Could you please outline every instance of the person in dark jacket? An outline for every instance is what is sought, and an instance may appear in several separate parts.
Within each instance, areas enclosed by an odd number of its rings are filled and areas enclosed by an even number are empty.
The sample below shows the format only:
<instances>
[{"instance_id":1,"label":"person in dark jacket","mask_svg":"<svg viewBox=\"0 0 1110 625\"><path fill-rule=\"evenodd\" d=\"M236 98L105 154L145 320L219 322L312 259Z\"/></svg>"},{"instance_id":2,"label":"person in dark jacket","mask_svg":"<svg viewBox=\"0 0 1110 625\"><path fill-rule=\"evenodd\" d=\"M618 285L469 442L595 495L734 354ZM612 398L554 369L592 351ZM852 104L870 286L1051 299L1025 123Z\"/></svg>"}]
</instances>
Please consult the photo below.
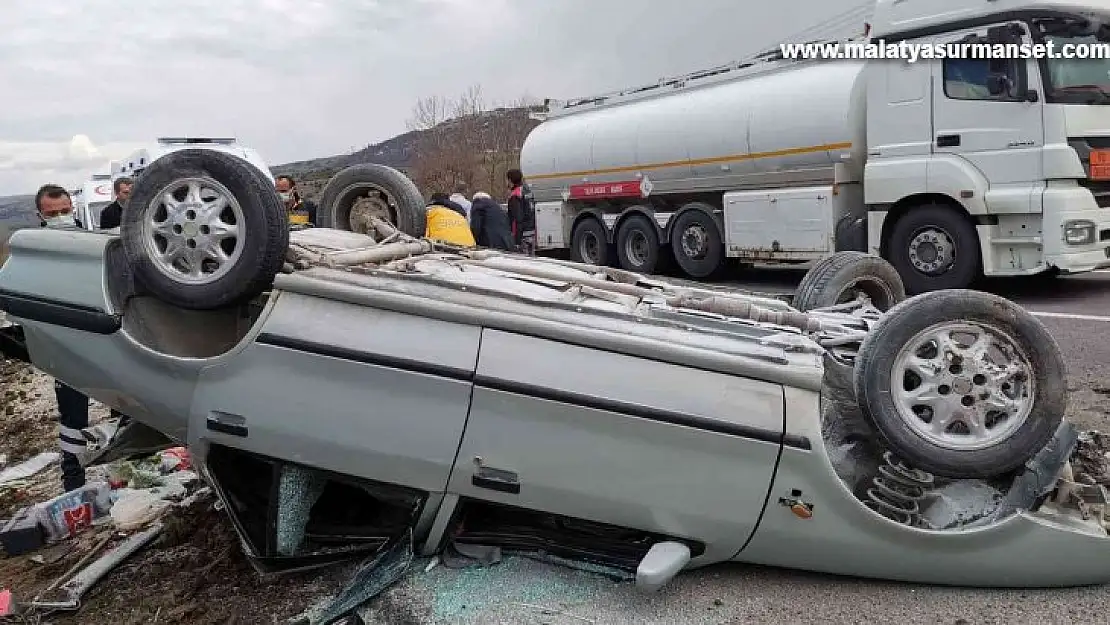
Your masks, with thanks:
<instances>
[{"instance_id":1,"label":"person in dark jacket","mask_svg":"<svg viewBox=\"0 0 1110 625\"><path fill-rule=\"evenodd\" d=\"M299 226L315 225L317 218L317 208L315 204L301 197L296 187L296 182L291 176L285 175L275 177L275 187L287 210L290 225Z\"/></svg>"},{"instance_id":2,"label":"person in dark jacket","mask_svg":"<svg viewBox=\"0 0 1110 625\"><path fill-rule=\"evenodd\" d=\"M437 192L432 195L428 206L436 205L448 208L462 216L464 219L468 217L466 210L457 203L449 199L449 196L445 193Z\"/></svg>"},{"instance_id":3,"label":"person in dark jacket","mask_svg":"<svg viewBox=\"0 0 1110 625\"><path fill-rule=\"evenodd\" d=\"M508 216L506 212L488 193L478 192L473 197L470 213L470 226L477 245L483 247L509 251L514 249Z\"/></svg>"},{"instance_id":4,"label":"person in dark jacket","mask_svg":"<svg viewBox=\"0 0 1110 625\"><path fill-rule=\"evenodd\" d=\"M122 213L129 200L133 184L133 180L128 177L119 177L113 183L113 189L115 200L101 211L99 221L99 229L109 229L120 227L122 219Z\"/></svg>"},{"instance_id":5,"label":"person in dark jacket","mask_svg":"<svg viewBox=\"0 0 1110 625\"><path fill-rule=\"evenodd\" d=\"M525 184L522 172L518 169L511 169L506 173L510 188L508 203L508 211L514 243L521 253L529 255L535 255L536 234L535 227L535 206L534 199L530 190Z\"/></svg>"}]
</instances>

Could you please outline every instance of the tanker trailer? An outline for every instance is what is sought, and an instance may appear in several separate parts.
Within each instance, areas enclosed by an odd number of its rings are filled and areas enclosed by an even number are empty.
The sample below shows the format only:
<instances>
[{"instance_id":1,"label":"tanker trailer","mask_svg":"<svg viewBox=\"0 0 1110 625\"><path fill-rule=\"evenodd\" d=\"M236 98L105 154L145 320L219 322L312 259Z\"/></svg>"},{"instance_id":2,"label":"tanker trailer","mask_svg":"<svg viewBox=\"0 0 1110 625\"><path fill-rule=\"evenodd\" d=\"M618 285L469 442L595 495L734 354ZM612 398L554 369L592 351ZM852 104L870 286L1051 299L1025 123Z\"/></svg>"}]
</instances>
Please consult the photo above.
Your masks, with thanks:
<instances>
[{"instance_id":1,"label":"tanker trailer","mask_svg":"<svg viewBox=\"0 0 1110 625\"><path fill-rule=\"evenodd\" d=\"M879 254L895 265L910 293L967 287L982 276L1078 273L1110 266L1110 149L1110 98L1109 80L1110 59L948 58L834 60L785 58L781 49L740 62L602 96L552 103L522 147L521 166L537 200L537 243L540 250L568 249L572 260L650 273L672 257L680 270L696 280L715 276L729 257L747 263L814 261L838 251L853 250ZM885 46L905 42L942 51L951 43L1017 44L1110 41L1110 7L1073 2L1049 12L1017 0L998 0L977 6L951 0L928 4L877 0L868 42Z\"/></svg>"}]
</instances>

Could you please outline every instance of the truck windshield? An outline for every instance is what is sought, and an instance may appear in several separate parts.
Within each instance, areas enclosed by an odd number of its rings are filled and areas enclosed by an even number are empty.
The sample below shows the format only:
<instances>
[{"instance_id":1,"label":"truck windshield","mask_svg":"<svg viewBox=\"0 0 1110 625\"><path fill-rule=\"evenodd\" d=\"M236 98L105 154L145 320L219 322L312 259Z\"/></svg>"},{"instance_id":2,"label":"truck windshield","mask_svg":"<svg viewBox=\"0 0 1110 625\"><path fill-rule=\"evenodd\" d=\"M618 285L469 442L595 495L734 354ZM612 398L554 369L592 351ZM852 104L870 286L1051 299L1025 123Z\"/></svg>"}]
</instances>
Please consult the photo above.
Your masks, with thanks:
<instances>
[{"instance_id":1,"label":"truck windshield","mask_svg":"<svg viewBox=\"0 0 1110 625\"><path fill-rule=\"evenodd\" d=\"M1065 103L1110 105L1110 54L1106 53L1110 46L1107 41L1105 26L1096 30L1083 20L1043 20L1039 25L1046 41L1052 45L1054 53L1083 54L1090 58L1051 58L1046 60L1049 77L1048 94L1053 100Z\"/></svg>"}]
</instances>

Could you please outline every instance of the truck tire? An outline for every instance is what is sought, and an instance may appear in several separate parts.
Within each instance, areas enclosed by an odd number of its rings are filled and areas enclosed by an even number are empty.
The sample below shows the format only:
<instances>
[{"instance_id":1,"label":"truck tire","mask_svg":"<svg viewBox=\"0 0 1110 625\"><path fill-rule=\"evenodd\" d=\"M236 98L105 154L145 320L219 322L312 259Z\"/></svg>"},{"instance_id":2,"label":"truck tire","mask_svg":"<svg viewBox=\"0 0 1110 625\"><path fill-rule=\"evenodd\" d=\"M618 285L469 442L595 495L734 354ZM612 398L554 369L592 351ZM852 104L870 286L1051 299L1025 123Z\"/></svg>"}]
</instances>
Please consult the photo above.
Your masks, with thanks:
<instances>
[{"instance_id":1,"label":"truck tire","mask_svg":"<svg viewBox=\"0 0 1110 625\"><path fill-rule=\"evenodd\" d=\"M644 274L654 274L660 259L660 244L657 227L653 222L643 215L636 214L630 216L623 221L618 229L616 251L620 267L625 270Z\"/></svg>"},{"instance_id":2,"label":"truck tire","mask_svg":"<svg viewBox=\"0 0 1110 625\"><path fill-rule=\"evenodd\" d=\"M967 290L946 290L911 297L888 311L862 342L853 379L863 416L869 421L883 443L910 465L952 479L989 479L1017 469L1047 444L1062 421L1066 405L1066 366L1059 346L1041 322L1012 302L992 294Z\"/></svg>"},{"instance_id":3,"label":"truck tire","mask_svg":"<svg viewBox=\"0 0 1110 625\"><path fill-rule=\"evenodd\" d=\"M414 182L400 171L386 166L374 164L360 164L345 168L330 179L321 193L317 214L317 226L352 231L352 210L360 199L367 198L373 211L406 234L416 237L424 237L426 229L426 206L422 195ZM360 224L358 230L364 229L366 224Z\"/></svg>"},{"instance_id":4,"label":"truck tire","mask_svg":"<svg viewBox=\"0 0 1110 625\"><path fill-rule=\"evenodd\" d=\"M282 267L290 238L287 212L271 181L249 163L234 156L206 149L184 149L156 159L136 178L128 208L124 212L120 235L124 249L138 281L155 297L181 308L199 310L216 309L239 304L267 290Z\"/></svg>"},{"instance_id":5,"label":"truck tire","mask_svg":"<svg viewBox=\"0 0 1110 625\"><path fill-rule=\"evenodd\" d=\"M575 262L601 266L607 266L611 263L612 251L604 225L597 218L589 217L581 220L574 226L571 238L570 259Z\"/></svg>"},{"instance_id":6,"label":"truck tire","mask_svg":"<svg viewBox=\"0 0 1110 625\"><path fill-rule=\"evenodd\" d=\"M886 311L907 298L901 278L894 267L880 257L856 251L843 251L825 257L816 262L805 275L796 290L792 305L802 312L854 301L861 292L869 297L873 306L881 311Z\"/></svg>"},{"instance_id":7,"label":"truck tire","mask_svg":"<svg viewBox=\"0 0 1110 625\"><path fill-rule=\"evenodd\" d=\"M956 289L967 288L977 279L981 266L979 240L974 226L965 216L950 206L939 204L930 204L912 208L895 223L891 233L888 257L901 276L908 292L912 295L943 289Z\"/></svg>"},{"instance_id":8,"label":"truck tire","mask_svg":"<svg viewBox=\"0 0 1110 625\"><path fill-rule=\"evenodd\" d=\"M670 241L675 260L682 271L688 276L695 279L704 279L715 275L722 267L724 258L723 239L720 229L712 215L714 208L708 204L697 202L684 206L689 209L679 215L672 223Z\"/></svg>"}]
</instances>

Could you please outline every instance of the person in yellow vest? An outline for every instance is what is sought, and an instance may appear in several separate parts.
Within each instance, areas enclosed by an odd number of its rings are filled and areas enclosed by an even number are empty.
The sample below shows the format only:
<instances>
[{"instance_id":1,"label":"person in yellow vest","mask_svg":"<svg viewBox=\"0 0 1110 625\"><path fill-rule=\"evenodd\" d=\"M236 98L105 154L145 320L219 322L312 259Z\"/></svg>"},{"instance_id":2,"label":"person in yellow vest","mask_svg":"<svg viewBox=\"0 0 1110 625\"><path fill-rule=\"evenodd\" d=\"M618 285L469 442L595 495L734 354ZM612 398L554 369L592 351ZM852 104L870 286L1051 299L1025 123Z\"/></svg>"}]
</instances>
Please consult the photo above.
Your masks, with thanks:
<instances>
[{"instance_id":1,"label":"person in yellow vest","mask_svg":"<svg viewBox=\"0 0 1110 625\"><path fill-rule=\"evenodd\" d=\"M475 247L476 243L467 220L463 213L449 206L449 201L437 195L433 196L432 202L427 206L425 238L465 247Z\"/></svg>"}]
</instances>

